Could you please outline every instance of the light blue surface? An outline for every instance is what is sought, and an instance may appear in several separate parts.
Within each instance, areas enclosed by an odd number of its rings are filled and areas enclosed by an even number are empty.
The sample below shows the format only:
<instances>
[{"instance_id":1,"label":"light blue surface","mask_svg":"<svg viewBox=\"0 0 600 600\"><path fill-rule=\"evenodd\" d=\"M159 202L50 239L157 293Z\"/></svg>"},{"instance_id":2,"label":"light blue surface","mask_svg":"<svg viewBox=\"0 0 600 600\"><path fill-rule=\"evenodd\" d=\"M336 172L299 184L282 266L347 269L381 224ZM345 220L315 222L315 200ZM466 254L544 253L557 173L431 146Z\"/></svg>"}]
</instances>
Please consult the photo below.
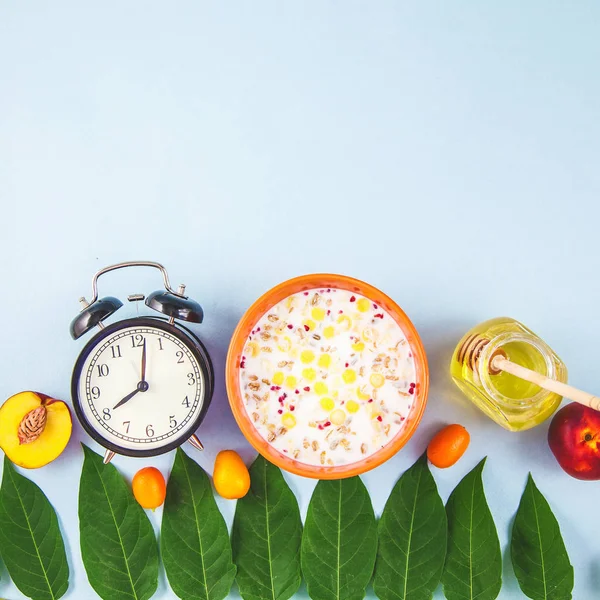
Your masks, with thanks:
<instances>
[{"instance_id":1,"label":"light blue surface","mask_svg":"<svg viewBox=\"0 0 600 600\"><path fill-rule=\"evenodd\" d=\"M575 600L592 600L600 588L600 483L574 481L560 470L546 444L547 424L520 434L508 433L463 402L448 377L448 362L455 343L474 323L502 314L516 317L542 336L569 365L571 383L598 393L599 285L600 111L600 5L595 1L416 2L73 2L3 2L0 8L0 265L2 326L0 398L31 388L68 400L71 368L83 343L70 340L67 327L97 268L134 257L161 261L205 308L207 322L197 329L213 354L217 375L217 394L200 433L207 450L196 459L211 472L215 453L225 447L238 449L248 461L253 455L230 415L223 383L225 353L236 322L255 298L279 281L307 272L334 271L365 279L397 299L421 332L431 364L432 388L424 421L407 448L364 478L379 514L396 478L420 455L433 433L446 422L461 422L472 432L472 446L457 467L434 473L444 500L461 477L487 454L485 485L503 547L529 470L556 511L576 572ZM69 599L95 599L81 565L78 551L77 492L82 456L78 441L89 441L77 426L67 452L52 465L28 474L39 483L57 509L67 541L72 570ZM119 295L159 288L158 274L143 271L114 274L101 281L101 293ZM128 477L145 464L169 471L173 453L155 460L115 459L116 466ZM522 598L507 559L501 598ZM305 511L314 482L288 477ZM0 597L22 599L1 567ZM162 575L157 599L173 598ZM230 522L235 504L222 501L222 510ZM149 516L158 526L162 511Z\"/></svg>"}]
</instances>

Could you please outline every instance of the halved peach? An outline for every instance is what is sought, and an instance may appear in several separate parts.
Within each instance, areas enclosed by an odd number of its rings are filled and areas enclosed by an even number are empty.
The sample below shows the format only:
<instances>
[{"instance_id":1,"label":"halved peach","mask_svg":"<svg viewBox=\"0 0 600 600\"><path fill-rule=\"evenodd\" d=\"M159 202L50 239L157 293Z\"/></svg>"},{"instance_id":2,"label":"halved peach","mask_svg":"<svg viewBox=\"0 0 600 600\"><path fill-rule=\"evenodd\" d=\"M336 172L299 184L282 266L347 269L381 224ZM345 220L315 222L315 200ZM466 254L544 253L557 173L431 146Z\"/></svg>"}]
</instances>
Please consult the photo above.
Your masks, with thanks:
<instances>
[{"instance_id":1,"label":"halved peach","mask_svg":"<svg viewBox=\"0 0 600 600\"><path fill-rule=\"evenodd\" d=\"M42 467L56 459L66 447L72 433L72 420L68 406L62 401L53 399L41 393L26 391L10 397L0 408L0 447L14 464L29 469Z\"/></svg>"}]
</instances>

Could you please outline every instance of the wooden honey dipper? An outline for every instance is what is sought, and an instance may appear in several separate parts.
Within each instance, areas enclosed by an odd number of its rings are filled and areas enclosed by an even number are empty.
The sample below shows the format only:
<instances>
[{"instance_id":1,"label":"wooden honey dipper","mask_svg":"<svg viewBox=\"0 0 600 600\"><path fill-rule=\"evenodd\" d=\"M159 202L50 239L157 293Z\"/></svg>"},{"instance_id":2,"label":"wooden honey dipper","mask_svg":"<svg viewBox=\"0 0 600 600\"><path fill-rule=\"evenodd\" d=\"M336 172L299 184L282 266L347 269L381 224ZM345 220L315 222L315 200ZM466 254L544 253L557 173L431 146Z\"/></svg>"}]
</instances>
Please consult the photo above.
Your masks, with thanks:
<instances>
[{"instance_id":1,"label":"wooden honey dipper","mask_svg":"<svg viewBox=\"0 0 600 600\"><path fill-rule=\"evenodd\" d=\"M589 407L600 412L600 398L561 382L547 377L537 372L510 361L505 351L499 348L490 356L488 368L490 375L496 375L504 371L516 377L537 385L546 390L557 394L565 398ZM458 350L457 360L461 363L476 371L478 361L484 348L489 344L489 340L477 334L473 334L467 338Z\"/></svg>"}]
</instances>

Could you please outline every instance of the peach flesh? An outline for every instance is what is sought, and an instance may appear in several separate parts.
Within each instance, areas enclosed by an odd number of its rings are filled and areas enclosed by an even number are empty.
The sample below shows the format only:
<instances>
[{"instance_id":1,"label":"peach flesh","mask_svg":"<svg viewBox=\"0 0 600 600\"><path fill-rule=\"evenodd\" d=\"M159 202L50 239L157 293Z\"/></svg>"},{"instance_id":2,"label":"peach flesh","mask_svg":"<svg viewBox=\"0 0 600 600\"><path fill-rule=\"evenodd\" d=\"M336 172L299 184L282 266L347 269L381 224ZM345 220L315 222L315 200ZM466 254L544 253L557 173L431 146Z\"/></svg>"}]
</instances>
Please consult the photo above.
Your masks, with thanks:
<instances>
[{"instance_id":1,"label":"peach flesh","mask_svg":"<svg viewBox=\"0 0 600 600\"><path fill-rule=\"evenodd\" d=\"M44 394L30 391L25 391L10 397L0 408L0 447L14 464L25 468L32 469L42 467L56 459L64 450L70 438L72 429L72 418L68 407L64 402L52 398ZM43 405L47 411L47 419L45 428L37 439L29 443L22 444L19 439L19 426L24 417L33 410Z\"/></svg>"}]
</instances>

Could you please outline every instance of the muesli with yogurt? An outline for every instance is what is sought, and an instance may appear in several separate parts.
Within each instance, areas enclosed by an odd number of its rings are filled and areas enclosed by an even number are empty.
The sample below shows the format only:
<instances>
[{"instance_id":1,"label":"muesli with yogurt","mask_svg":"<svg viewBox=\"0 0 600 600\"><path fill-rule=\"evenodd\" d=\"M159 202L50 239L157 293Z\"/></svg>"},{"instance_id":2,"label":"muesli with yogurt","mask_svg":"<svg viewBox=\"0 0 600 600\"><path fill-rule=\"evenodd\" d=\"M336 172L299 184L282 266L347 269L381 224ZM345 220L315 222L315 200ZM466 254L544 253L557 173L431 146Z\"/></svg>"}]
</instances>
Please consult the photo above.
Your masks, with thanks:
<instances>
[{"instance_id":1,"label":"muesli with yogurt","mask_svg":"<svg viewBox=\"0 0 600 600\"><path fill-rule=\"evenodd\" d=\"M277 450L302 463L320 466L341 466L364 459L381 449L399 433L411 408L416 390L416 370L410 346L401 328L387 312L368 298L345 290L328 288L309 290L291 295L273 306L255 325L245 344L239 371L240 385L246 410L259 433Z\"/></svg>"}]
</instances>

